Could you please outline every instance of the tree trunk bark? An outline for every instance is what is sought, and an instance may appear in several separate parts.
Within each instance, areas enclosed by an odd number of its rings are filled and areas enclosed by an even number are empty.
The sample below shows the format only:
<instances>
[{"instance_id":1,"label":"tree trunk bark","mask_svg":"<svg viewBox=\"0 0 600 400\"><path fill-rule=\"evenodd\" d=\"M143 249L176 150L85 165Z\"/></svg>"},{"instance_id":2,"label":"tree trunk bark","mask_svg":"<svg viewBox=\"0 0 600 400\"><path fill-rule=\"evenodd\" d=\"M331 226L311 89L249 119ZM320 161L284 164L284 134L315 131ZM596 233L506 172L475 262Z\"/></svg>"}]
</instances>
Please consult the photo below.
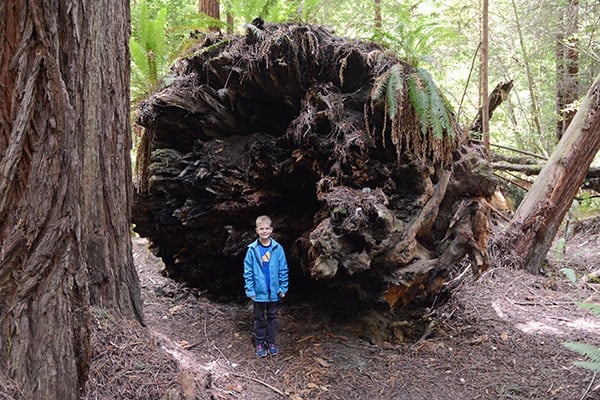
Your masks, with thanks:
<instances>
[{"instance_id":1,"label":"tree trunk bark","mask_svg":"<svg viewBox=\"0 0 600 400\"><path fill-rule=\"evenodd\" d=\"M598 76L557 147L516 212L510 225L495 241L493 247L500 250L496 258L496 264L518 266L533 272L540 271L543 260L561 223L584 179L590 165L600 146L600 76Z\"/></svg>"},{"instance_id":2,"label":"tree trunk bark","mask_svg":"<svg viewBox=\"0 0 600 400\"><path fill-rule=\"evenodd\" d=\"M381 4L381 0L374 0L375 13L374 14L375 27L376 33L381 30L382 26L382 19Z\"/></svg>"},{"instance_id":3,"label":"tree trunk bark","mask_svg":"<svg viewBox=\"0 0 600 400\"><path fill-rule=\"evenodd\" d=\"M498 83L492 92L488 97L488 120L491 118L495 110L501 105L504 100L506 100L513 86L513 81L511 80L507 82L502 82ZM470 127L470 131L478 132L481 136L483 129L483 107L480 107L477 115L475 119L472 123ZM489 143L484 145L484 147L488 147L491 145Z\"/></svg>"},{"instance_id":4,"label":"tree trunk bark","mask_svg":"<svg viewBox=\"0 0 600 400\"><path fill-rule=\"evenodd\" d=\"M199 12L207 15L217 20L221 19L220 18L220 7L219 0L199 0L198 6L199 8ZM212 31L218 31L220 30L218 26L213 26L209 29Z\"/></svg>"},{"instance_id":5,"label":"tree trunk bark","mask_svg":"<svg viewBox=\"0 0 600 400\"><path fill-rule=\"evenodd\" d=\"M130 177L129 74L128 39L129 3L125 1L92 0L64 1L21 0L0 3L0 20L4 21L0 34L0 211L0 363L6 375L19 386L17 398L34 399L78 399L85 380L90 360L88 319L91 304L142 320L139 282L133 266L129 231Z\"/></svg>"}]
</instances>

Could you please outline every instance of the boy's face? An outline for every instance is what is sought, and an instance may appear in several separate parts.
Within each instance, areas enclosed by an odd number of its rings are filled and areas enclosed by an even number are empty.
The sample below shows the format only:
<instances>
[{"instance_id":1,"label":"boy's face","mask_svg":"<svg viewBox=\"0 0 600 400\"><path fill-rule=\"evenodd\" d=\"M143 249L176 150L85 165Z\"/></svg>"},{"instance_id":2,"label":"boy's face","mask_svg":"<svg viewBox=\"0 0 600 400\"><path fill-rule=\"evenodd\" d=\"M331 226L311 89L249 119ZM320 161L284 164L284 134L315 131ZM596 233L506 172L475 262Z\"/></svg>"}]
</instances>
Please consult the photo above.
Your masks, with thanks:
<instances>
[{"instance_id":1,"label":"boy's face","mask_svg":"<svg viewBox=\"0 0 600 400\"><path fill-rule=\"evenodd\" d=\"M265 240L269 239L273 230L273 229L269 224L265 223L262 223L258 224L255 230L260 239Z\"/></svg>"}]
</instances>

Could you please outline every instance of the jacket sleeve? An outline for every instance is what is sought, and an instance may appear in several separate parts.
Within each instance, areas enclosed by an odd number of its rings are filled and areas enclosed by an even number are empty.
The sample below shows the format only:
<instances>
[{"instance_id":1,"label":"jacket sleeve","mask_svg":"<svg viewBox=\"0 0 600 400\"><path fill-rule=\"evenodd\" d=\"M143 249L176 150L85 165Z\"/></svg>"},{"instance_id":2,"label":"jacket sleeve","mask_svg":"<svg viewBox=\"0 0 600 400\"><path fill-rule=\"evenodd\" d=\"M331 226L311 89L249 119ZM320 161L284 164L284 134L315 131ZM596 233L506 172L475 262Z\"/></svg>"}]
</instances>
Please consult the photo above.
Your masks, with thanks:
<instances>
[{"instance_id":1,"label":"jacket sleeve","mask_svg":"<svg viewBox=\"0 0 600 400\"><path fill-rule=\"evenodd\" d=\"M245 290L246 296L250 298L256 296L255 287L255 283L253 270L252 253L252 249L248 248L244 261L244 273L243 273L245 284Z\"/></svg>"},{"instance_id":2,"label":"jacket sleeve","mask_svg":"<svg viewBox=\"0 0 600 400\"><path fill-rule=\"evenodd\" d=\"M286 257L283 248L281 248L279 262L279 292L287 295L288 289L288 267Z\"/></svg>"}]
</instances>

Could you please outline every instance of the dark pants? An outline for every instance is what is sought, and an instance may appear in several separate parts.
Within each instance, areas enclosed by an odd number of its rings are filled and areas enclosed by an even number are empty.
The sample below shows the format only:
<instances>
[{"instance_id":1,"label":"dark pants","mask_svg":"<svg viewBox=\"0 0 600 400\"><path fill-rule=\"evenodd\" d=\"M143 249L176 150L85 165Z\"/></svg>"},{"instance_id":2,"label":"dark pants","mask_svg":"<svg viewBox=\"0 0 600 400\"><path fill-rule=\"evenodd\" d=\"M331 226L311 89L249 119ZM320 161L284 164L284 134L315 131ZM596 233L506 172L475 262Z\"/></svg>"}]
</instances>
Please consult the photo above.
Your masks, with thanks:
<instances>
[{"instance_id":1,"label":"dark pants","mask_svg":"<svg viewBox=\"0 0 600 400\"><path fill-rule=\"evenodd\" d=\"M254 302L254 328L255 344L270 343L276 344L276 325L278 306L278 302Z\"/></svg>"}]
</instances>

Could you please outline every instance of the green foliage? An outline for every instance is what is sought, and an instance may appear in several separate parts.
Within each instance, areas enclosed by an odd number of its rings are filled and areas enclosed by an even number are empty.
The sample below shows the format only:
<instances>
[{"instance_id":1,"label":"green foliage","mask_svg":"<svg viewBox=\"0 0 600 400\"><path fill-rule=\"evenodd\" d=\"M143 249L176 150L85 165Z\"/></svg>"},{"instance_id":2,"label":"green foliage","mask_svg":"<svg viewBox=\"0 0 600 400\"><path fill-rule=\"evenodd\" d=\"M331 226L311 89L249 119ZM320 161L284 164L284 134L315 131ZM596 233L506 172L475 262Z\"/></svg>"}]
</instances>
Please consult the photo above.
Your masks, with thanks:
<instances>
[{"instance_id":1,"label":"green foliage","mask_svg":"<svg viewBox=\"0 0 600 400\"><path fill-rule=\"evenodd\" d=\"M417 68L415 72L409 75L407 84L409 98L419 118L422 133L426 134L431 131L432 135L440 139L444 137L444 130L450 136L454 136L455 133L450 112L450 106L435 84L430 74L425 70L421 68Z\"/></svg>"},{"instance_id":2,"label":"green foliage","mask_svg":"<svg viewBox=\"0 0 600 400\"><path fill-rule=\"evenodd\" d=\"M583 356L588 357L591 361L578 361L574 362L574 364L593 371L600 372L600 347L595 346L583 343L569 342L564 342L564 346L573 351Z\"/></svg>"},{"instance_id":3,"label":"green foliage","mask_svg":"<svg viewBox=\"0 0 600 400\"><path fill-rule=\"evenodd\" d=\"M579 366L596 372L600 372L600 347L594 346L589 344L573 342L566 342L562 344L569 349L585 357L589 358L589 361L576 361L574 364ZM578 306L591 311L600 316L600 304L586 303L579 302Z\"/></svg>"},{"instance_id":4,"label":"green foliage","mask_svg":"<svg viewBox=\"0 0 600 400\"><path fill-rule=\"evenodd\" d=\"M591 311L597 315L600 316L600 304L599 304L580 302L575 303L580 307L587 310Z\"/></svg>"},{"instance_id":5,"label":"green foliage","mask_svg":"<svg viewBox=\"0 0 600 400\"><path fill-rule=\"evenodd\" d=\"M474 58L480 34L480 3L473 0L435 0L381 1L381 29L375 27L375 2L371 0L251 0L244 1L221 0L222 20L226 13L232 14L238 30L259 15L267 22L298 21L328 25L341 36L377 41L415 67L421 66L425 63L438 82L443 82L443 93L457 105L461 102L461 114L469 121L476 115L478 107L477 68L471 71L471 63ZM494 114L490 126L492 142L547 155L556 143L554 135L556 123L555 97L556 57L556 37L562 28L559 17L568 2L526 2L517 4L520 26L526 47L523 52L516 36L517 22L510 0L497 0L490 15L490 36L493 40L493 49L490 53L489 74L491 87L500 80L514 79L515 84L510 96ZM186 38L189 32L215 23L197 14L198 0L140 0L132 3L132 37L137 44L132 46L132 93L137 99L150 84L154 61L157 76L164 76ZM598 0L580 0L579 5L577 48L579 55L579 77L581 91L588 87L597 74L599 47L597 17L600 11ZM149 54L140 33L139 12L142 4L146 4L148 18L154 20L162 8L167 10L163 53L168 53L164 59L154 51ZM525 61L531 67L542 128L542 137L535 128L530 94L524 69ZM413 86L413 95L418 94ZM464 93L464 103L460 100Z\"/></svg>"},{"instance_id":6,"label":"green foliage","mask_svg":"<svg viewBox=\"0 0 600 400\"><path fill-rule=\"evenodd\" d=\"M566 237L563 237L558 240L555 243L552 248L552 251L557 260L561 260L563 258L565 254L567 241ZM561 270L565 275L569 278L568 274Z\"/></svg>"},{"instance_id":7,"label":"green foliage","mask_svg":"<svg viewBox=\"0 0 600 400\"><path fill-rule=\"evenodd\" d=\"M135 104L152 92L168 72L170 67L174 62L192 43L190 32L204 30L215 25L214 19L199 14L196 9L192 6L195 2L184 3L173 0L140 0L132 5L132 34L130 38L131 68L131 91L132 103ZM179 9L173 6L179 4ZM217 21L217 24L225 25Z\"/></svg>"},{"instance_id":8,"label":"green foliage","mask_svg":"<svg viewBox=\"0 0 600 400\"><path fill-rule=\"evenodd\" d=\"M296 9L297 11L297 16L300 21L309 22L314 21L318 12L322 6L324 2L321 0L306 0L302 1L294 1L293 3L299 4Z\"/></svg>"},{"instance_id":9,"label":"green foliage","mask_svg":"<svg viewBox=\"0 0 600 400\"><path fill-rule=\"evenodd\" d=\"M416 18L412 15L406 13L405 18L402 18L403 12L396 16L397 22L389 31L380 30L376 31L373 39L381 43L395 53L411 66L418 67L423 61L434 64L433 49L438 45L443 41L457 36L455 32L438 22L434 22L421 16Z\"/></svg>"},{"instance_id":10,"label":"green foliage","mask_svg":"<svg viewBox=\"0 0 600 400\"><path fill-rule=\"evenodd\" d=\"M131 67L131 81L132 101L136 101L148 93L155 86L166 71L169 61L165 50L167 46L166 36L167 24L166 18L167 14L166 8L161 8L157 13L155 17L150 16L147 4L145 0L140 0L137 7L132 14L135 28L132 33L129 44L130 46L132 69Z\"/></svg>"},{"instance_id":11,"label":"green foliage","mask_svg":"<svg viewBox=\"0 0 600 400\"><path fill-rule=\"evenodd\" d=\"M242 25L250 22L257 17L261 17L266 21L275 23L280 22L286 22L292 20L298 19L298 12L300 5L305 3L299 0L292 1L280 0L253 0L239 1L227 0L222 2L227 13L230 13L237 20L241 20ZM315 0L307 2L310 3L315 3Z\"/></svg>"},{"instance_id":12,"label":"green foliage","mask_svg":"<svg viewBox=\"0 0 600 400\"><path fill-rule=\"evenodd\" d=\"M570 268L563 268L559 270L564 274L571 283L575 284L577 280L577 278L576 274L574 270Z\"/></svg>"},{"instance_id":13,"label":"green foliage","mask_svg":"<svg viewBox=\"0 0 600 400\"><path fill-rule=\"evenodd\" d=\"M398 110L398 96L403 87L403 79L401 73L399 63L390 68L385 77L381 82L374 87L373 98L375 99L379 99L385 95L385 99L387 107L387 111L390 119L394 118Z\"/></svg>"}]
</instances>

